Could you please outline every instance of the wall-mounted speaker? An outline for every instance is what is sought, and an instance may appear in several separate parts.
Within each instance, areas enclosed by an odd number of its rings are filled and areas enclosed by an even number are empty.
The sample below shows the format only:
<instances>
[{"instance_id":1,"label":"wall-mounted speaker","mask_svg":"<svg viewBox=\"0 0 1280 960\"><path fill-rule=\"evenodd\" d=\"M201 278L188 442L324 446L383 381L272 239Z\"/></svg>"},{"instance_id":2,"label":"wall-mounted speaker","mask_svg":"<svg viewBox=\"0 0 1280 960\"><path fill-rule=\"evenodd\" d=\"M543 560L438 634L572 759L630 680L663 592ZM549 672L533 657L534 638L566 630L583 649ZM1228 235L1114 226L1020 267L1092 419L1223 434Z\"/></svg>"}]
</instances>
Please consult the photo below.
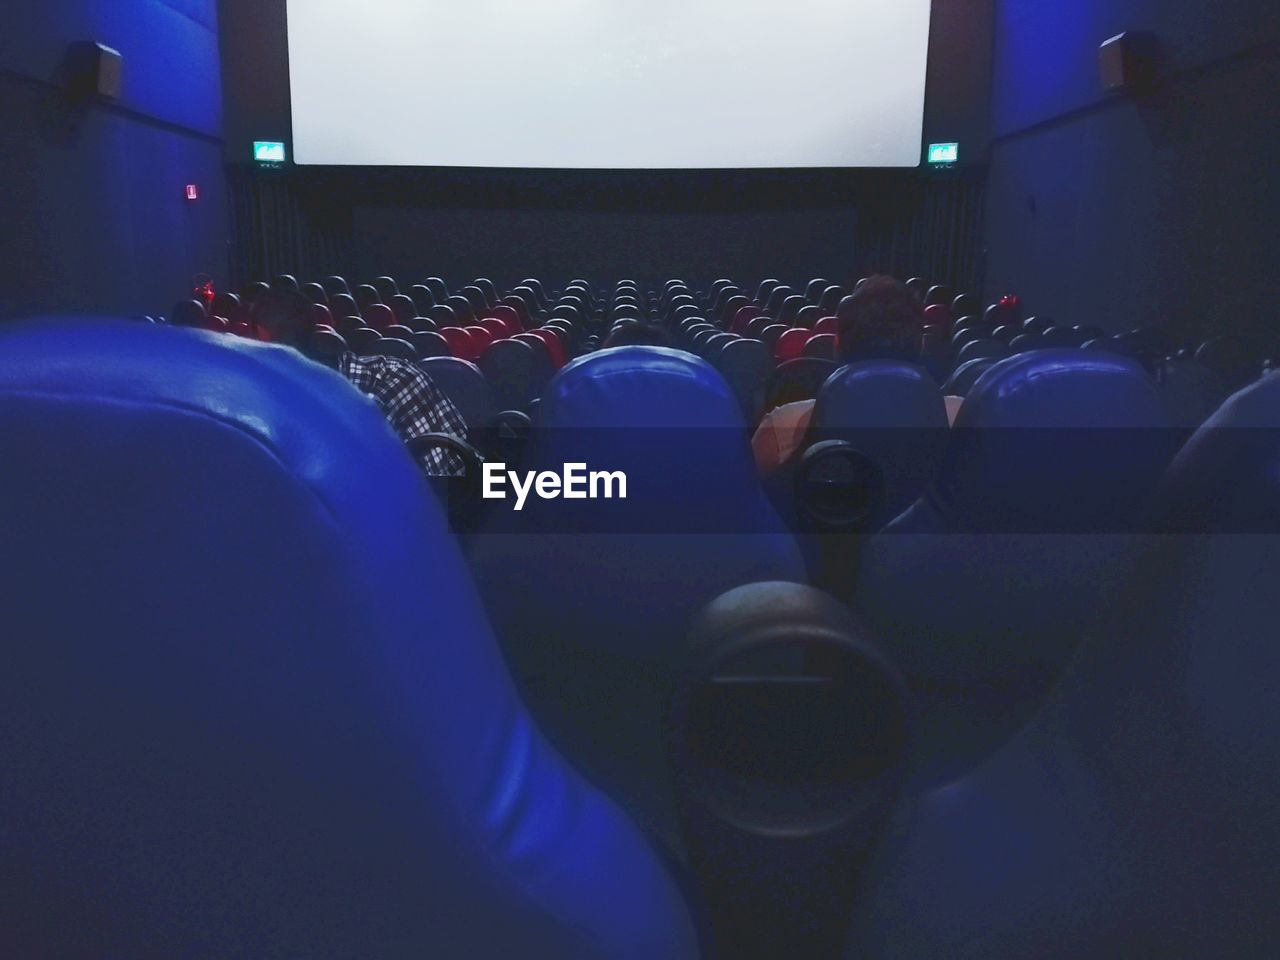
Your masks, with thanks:
<instances>
[{"instance_id":1,"label":"wall-mounted speaker","mask_svg":"<svg viewBox=\"0 0 1280 960\"><path fill-rule=\"evenodd\" d=\"M118 100L122 94L123 57L117 50L97 42L87 41L71 44L66 60L67 87L72 96L82 100L97 97L112 100Z\"/></svg>"},{"instance_id":2,"label":"wall-mounted speaker","mask_svg":"<svg viewBox=\"0 0 1280 960\"><path fill-rule=\"evenodd\" d=\"M1110 93L1150 91L1157 84L1159 73L1158 45L1154 34L1137 31L1129 31L1110 38L1099 47L1100 78L1103 89Z\"/></svg>"}]
</instances>

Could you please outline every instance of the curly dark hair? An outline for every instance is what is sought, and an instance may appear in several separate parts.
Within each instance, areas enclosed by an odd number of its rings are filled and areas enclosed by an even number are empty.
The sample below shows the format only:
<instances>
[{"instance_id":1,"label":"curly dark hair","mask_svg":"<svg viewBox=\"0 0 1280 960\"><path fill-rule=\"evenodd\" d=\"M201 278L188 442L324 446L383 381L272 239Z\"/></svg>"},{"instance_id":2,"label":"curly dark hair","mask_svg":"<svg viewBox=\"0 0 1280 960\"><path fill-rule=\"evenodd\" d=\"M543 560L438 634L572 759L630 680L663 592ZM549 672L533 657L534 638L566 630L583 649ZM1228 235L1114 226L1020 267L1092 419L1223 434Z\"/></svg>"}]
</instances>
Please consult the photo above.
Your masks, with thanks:
<instances>
[{"instance_id":1,"label":"curly dark hair","mask_svg":"<svg viewBox=\"0 0 1280 960\"><path fill-rule=\"evenodd\" d=\"M837 309L838 356L844 362L871 359L896 359L914 362L919 358L924 320L921 303L903 283L889 276L874 276L862 282L856 292L842 300Z\"/></svg>"}]
</instances>

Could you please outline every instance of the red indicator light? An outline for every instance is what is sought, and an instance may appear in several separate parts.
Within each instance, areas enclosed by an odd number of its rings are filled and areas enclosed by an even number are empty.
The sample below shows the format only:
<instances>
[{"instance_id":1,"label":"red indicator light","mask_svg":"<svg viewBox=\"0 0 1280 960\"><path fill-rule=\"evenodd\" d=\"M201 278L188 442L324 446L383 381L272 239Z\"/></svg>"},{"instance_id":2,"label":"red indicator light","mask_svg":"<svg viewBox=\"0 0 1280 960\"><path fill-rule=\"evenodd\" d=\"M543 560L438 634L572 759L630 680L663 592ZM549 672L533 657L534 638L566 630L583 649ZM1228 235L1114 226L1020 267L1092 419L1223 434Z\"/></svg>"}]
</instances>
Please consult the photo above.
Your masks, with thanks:
<instances>
[{"instance_id":1,"label":"red indicator light","mask_svg":"<svg viewBox=\"0 0 1280 960\"><path fill-rule=\"evenodd\" d=\"M199 199L199 187L195 184L188 184L185 188L185 196L188 201L195 201Z\"/></svg>"}]
</instances>

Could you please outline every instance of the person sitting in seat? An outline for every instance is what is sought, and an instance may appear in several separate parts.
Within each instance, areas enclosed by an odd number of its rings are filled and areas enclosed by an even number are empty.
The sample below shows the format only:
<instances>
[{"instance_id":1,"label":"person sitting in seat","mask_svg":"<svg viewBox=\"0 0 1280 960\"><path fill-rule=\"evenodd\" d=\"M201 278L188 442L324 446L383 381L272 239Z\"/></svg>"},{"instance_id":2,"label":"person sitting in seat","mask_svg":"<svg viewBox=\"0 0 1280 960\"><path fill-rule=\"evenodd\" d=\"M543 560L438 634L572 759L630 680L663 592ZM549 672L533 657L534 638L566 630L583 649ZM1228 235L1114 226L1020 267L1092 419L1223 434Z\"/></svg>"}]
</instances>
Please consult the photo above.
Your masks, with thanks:
<instances>
[{"instance_id":1,"label":"person sitting in seat","mask_svg":"<svg viewBox=\"0 0 1280 960\"><path fill-rule=\"evenodd\" d=\"M398 435L406 442L428 434L444 433L466 441L467 428L463 417L455 406L421 369L411 362L391 357L379 356L362 357L348 351L339 357L337 369L356 389L373 399ZM254 319L269 340L299 349L312 326L310 304L301 293L284 290L273 290L254 305ZM457 454L436 448L415 455L422 469L428 476L460 476L464 474L464 464Z\"/></svg>"},{"instance_id":2,"label":"person sitting in seat","mask_svg":"<svg viewBox=\"0 0 1280 960\"><path fill-rule=\"evenodd\" d=\"M922 304L903 283L889 276L874 276L859 283L855 293L842 299L836 311L836 359L840 365L869 360L897 360L914 363L919 361L924 323ZM806 435L816 400L810 399L782 405L765 416L753 435L752 445L757 465L762 473L773 472L793 455Z\"/></svg>"}]
</instances>

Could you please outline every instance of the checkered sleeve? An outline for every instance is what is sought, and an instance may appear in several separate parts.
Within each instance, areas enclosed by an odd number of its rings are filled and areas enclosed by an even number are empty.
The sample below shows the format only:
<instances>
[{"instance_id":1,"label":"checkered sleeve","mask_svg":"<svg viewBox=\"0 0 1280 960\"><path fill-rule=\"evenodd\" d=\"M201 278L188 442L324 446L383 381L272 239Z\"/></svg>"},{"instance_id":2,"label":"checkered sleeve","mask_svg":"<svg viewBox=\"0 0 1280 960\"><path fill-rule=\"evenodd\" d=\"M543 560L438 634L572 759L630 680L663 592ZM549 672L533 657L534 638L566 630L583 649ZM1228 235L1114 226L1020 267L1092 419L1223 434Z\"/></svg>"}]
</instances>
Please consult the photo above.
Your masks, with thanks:
<instances>
[{"instance_id":1,"label":"checkered sleeve","mask_svg":"<svg viewBox=\"0 0 1280 960\"><path fill-rule=\"evenodd\" d=\"M468 437L466 424L456 407L421 369L407 361L386 357L357 357L353 354L345 354L339 368L355 387L374 399L402 440L407 441L432 433L446 433L464 440ZM432 476L462 476L465 466L458 454L434 448L419 455L418 461L425 473Z\"/></svg>"}]
</instances>

